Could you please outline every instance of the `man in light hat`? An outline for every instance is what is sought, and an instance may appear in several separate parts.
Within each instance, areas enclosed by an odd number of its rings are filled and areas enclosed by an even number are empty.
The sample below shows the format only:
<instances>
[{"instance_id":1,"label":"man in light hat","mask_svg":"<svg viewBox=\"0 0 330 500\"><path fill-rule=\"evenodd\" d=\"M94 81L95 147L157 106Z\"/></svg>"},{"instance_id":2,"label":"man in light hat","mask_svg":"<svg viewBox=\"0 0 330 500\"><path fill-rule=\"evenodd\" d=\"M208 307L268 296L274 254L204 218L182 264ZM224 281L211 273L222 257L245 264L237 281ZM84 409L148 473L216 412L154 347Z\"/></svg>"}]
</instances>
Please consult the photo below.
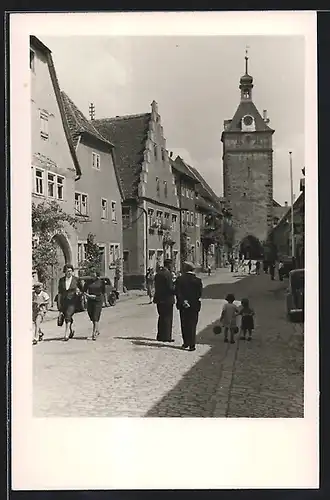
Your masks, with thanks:
<instances>
[{"instance_id":1,"label":"man in light hat","mask_svg":"<svg viewBox=\"0 0 330 500\"><path fill-rule=\"evenodd\" d=\"M33 284L32 305L32 316L34 327L33 345L37 344L42 339L44 334L41 330L41 323L42 323L48 307L50 298L48 294L43 290L43 286L41 282L37 282Z\"/></svg>"},{"instance_id":2,"label":"man in light hat","mask_svg":"<svg viewBox=\"0 0 330 500\"><path fill-rule=\"evenodd\" d=\"M158 316L157 335L156 339L159 341L168 342L173 342L172 335L173 314L174 296L174 285L171 271L172 267L172 259L165 259L164 266L159 269L156 274L154 283L155 289L153 301L157 306Z\"/></svg>"},{"instance_id":3,"label":"man in light hat","mask_svg":"<svg viewBox=\"0 0 330 500\"><path fill-rule=\"evenodd\" d=\"M177 278L175 288L175 293L177 300L176 304L180 314L181 328L183 343L182 348L184 349L189 348L189 351L194 351L196 342L196 332L199 314L201 307L201 300L203 286L200 278L194 273L195 267L193 263L189 262L185 262L183 265L183 274Z\"/></svg>"}]
</instances>

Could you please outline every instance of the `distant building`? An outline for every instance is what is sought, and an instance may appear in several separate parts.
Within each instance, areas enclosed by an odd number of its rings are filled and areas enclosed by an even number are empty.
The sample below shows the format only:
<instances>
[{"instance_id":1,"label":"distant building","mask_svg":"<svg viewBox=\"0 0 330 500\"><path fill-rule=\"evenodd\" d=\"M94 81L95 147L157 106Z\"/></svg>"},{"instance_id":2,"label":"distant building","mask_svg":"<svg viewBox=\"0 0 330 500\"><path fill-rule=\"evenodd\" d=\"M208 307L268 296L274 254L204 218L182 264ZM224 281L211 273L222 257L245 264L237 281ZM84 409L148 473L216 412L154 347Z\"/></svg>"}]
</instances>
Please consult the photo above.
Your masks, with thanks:
<instances>
[{"instance_id":1,"label":"distant building","mask_svg":"<svg viewBox=\"0 0 330 500\"><path fill-rule=\"evenodd\" d=\"M199 182L192 170L180 156L177 156L175 160L171 162L173 174L175 179L175 183L179 199L180 211L181 251L181 261L188 260L193 262L197 267L201 267L201 253L200 234L199 230L200 222L199 214L196 208L196 193Z\"/></svg>"},{"instance_id":2,"label":"distant building","mask_svg":"<svg viewBox=\"0 0 330 500\"><path fill-rule=\"evenodd\" d=\"M123 187L124 199L122 206L123 234L124 283L127 288L142 288L145 284L145 275L148 267L156 268L161 265L166 257L172 258L176 269L180 268L180 252L179 201L169 159L157 104L154 100L151 105L151 112L137 115L120 116L113 118L96 119L93 123L101 135L115 146L115 153L120 179Z\"/></svg>"},{"instance_id":3,"label":"distant building","mask_svg":"<svg viewBox=\"0 0 330 500\"><path fill-rule=\"evenodd\" d=\"M245 74L241 77L239 86L241 95L240 103L232 119L224 121L224 129L221 139L223 143L223 163L224 195L227 205L231 209L233 218L233 225L235 229L236 251L248 258L259 258L262 253L262 244L273 225L273 154L272 137L274 130L270 128L266 110L260 115L252 99L253 79L248 72L248 57L245 56Z\"/></svg>"},{"instance_id":4,"label":"distant building","mask_svg":"<svg viewBox=\"0 0 330 500\"><path fill-rule=\"evenodd\" d=\"M66 121L57 78L50 50L36 36L30 36L30 64L31 86L32 156L31 162L32 184L32 201L37 204L44 201L55 200L65 212L74 216L74 196L76 183L82 174ZM57 245L58 265L54 268L50 288L51 298L53 299L57 289L57 281L62 274L62 270L65 263L77 264L77 238L75 230L69 224L62 233L54 235L54 240Z\"/></svg>"},{"instance_id":5,"label":"distant building","mask_svg":"<svg viewBox=\"0 0 330 500\"><path fill-rule=\"evenodd\" d=\"M122 224L122 205L123 195L114 155L114 146L100 134L93 124L83 114L63 91L62 96L67 120L83 175L81 179L77 181L74 194L75 206L75 213L79 221L77 229L78 233L78 264L82 263L85 258L85 249L89 232L94 235L102 256L102 265L101 274L113 280L116 266L120 268L122 277L122 255L123 247Z\"/></svg>"}]
</instances>

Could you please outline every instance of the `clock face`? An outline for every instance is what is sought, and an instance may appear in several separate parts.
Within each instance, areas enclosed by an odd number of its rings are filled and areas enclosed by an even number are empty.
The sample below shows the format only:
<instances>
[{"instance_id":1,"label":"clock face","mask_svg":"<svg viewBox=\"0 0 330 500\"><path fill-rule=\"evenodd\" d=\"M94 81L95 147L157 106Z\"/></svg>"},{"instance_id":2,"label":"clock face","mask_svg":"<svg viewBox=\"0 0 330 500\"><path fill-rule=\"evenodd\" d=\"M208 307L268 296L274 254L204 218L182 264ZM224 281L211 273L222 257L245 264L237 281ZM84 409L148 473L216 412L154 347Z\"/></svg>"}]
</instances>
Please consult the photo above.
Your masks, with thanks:
<instances>
[{"instance_id":1,"label":"clock face","mask_svg":"<svg viewBox=\"0 0 330 500\"><path fill-rule=\"evenodd\" d=\"M253 118L250 116L248 115L244 117L243 120L244 124L247 126L248 126L252 125L253 121Z\"/></svg>"}]
</instances>

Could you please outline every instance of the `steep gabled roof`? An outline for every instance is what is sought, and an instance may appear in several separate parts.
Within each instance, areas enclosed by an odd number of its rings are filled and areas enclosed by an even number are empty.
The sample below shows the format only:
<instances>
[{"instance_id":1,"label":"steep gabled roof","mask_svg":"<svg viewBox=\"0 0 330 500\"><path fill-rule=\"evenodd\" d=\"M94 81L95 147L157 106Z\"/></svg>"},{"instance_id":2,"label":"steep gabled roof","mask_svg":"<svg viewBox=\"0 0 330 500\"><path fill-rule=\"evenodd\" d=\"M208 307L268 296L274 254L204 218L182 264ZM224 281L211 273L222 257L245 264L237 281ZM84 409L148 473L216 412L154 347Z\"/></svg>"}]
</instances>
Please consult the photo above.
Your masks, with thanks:
<instances>
[{"instance_id":1,"label":"steep gabled roof","mask_svg":"<svg viewBox=\"0 0 330 500\"><path fill-rule=\"evenodd\" d=\"M220 203L220 199L219 197L212 189L202 176L197 169L189 165L189 167L192 171L201 185L203 189L202 189L201 194L203 197L203 191L204 189L204 195L211 199L212 200L216 203Z\"/></svg>"},{"instance_id":2,"label":"steep gabled roof","mask_svg":"<svg viewBox=\"0 0 330 500\"><path fill-rule=\"evenodd\" d=\"M80 177L82 174L70 132L66 119L65 112L62 99L59 85L50 49L45 45L35 36L31 35L30 38L30 46L35 49L41 51L44 55L46 59L55 95L59 109L63 127L70 151L71 155L76 171L77 176Z\"/></svg>"},{"instance_id":3,"label":"steep gabled roof","mask_svg":"<svg viewBox=\"0 0 330 500\"><path fill-rule=\"evenodd\" d=\"M241 131L241 119L246 115L250 115L254 117L255 121L256 131L267 131L271 132L272 130L265 122L256 107L253 101L248 100L246 101L241 101L232 120L230 122L224 132L232 132Z\"/></svg>"},{"instance_id":4,"label":"steep gabled roof","mask_svg":"<svg viewBox=\"0 0 330 500\"><path fill-rule=\"evenodd\" d=\"M72 139L75 147L77 145L78 141L80 135L85 132L89 134L112 147L113 145L103 137L93 125L92 122L88 121L82 112L78 108L65 92L61 91L61 96L63 101L66 118L68 123Z\"/></svg>"},{"instance_id":5,"label":"steep gabled roof","mask_svg":"<svg viewBox=\"0 0 330 500\"><path fill-rule=\"evenodd\" d=\"M170 159L170 162L174 170L175 170L186 177L190 179L196 183L200 184L200 182L192 171L191 169L184 161L180 156L177 156L175 160Z\"/></svg>"},{"instance_id":6,"label":"steep gabled roof","mask_svg":"<svg viewBox=\"0 0 330 500\"><path fill-rule=\"evenodd\" d=\"M123 188L125 199L136 198L142 165L151 116L151 112L143 114L93 120L93 124L100 134L113 144L115 148L115 154L120 178Z\"/></svg>"}]
</instances>

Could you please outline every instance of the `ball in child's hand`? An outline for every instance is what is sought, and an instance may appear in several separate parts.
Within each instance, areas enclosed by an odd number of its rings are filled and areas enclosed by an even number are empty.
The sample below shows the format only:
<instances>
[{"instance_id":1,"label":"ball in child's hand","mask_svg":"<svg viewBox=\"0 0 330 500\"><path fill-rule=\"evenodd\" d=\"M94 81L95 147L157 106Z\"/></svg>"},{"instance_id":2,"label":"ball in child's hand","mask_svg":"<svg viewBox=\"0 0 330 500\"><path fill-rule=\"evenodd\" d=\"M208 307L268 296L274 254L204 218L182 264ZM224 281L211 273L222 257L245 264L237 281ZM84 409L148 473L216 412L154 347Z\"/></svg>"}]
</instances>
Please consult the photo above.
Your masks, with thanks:
<instances>
[{"instance_id":1,"label":"ball in child's hand","mask_svg":"<svg viewBox=\"0 0 330 500\"><path fill-rule=\"evenodd\" d=\"M217 325L213 327L213 331L215 335L216 333L216 335L221 334L222 330L221 326L219 325Z\"/></svg>"}]
</instances>

